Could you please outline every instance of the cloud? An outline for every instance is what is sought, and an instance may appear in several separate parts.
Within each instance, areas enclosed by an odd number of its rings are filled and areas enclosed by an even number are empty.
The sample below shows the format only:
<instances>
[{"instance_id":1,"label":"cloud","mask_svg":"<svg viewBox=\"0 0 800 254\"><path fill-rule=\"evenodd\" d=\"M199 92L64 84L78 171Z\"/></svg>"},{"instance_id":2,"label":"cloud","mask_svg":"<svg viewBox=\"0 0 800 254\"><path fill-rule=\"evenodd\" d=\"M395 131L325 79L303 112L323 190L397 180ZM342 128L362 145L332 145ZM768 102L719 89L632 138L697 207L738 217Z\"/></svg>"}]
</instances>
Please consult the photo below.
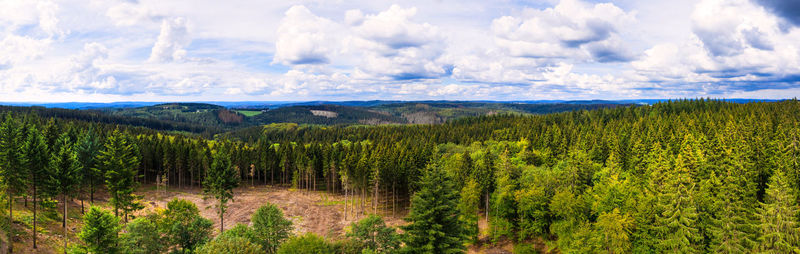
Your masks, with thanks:
<instances>
[{"instance_id":1,"label":"cloud","mask_svg":"<svg viewBox=\"0 0 800 254\"><path fill-rule=\"evenodd\" d=\"M312 13L306 7L297 5L292 7L285 12L285 16L281 22L277 32L278 36L275 46L275 55L272 63L280 63L288 65L325 64L329 62L329 56L338 43L335 36L331 36L330 32L335 32L334 25L332 21L317 16Z\"/></svg>"},{"instance_id":2,"label":"cloud","mask_svg":"<svg viewBox=\"0 0 800 254\"><path fill-rule=\"evenodd\" d=\"M657 45L645 51L645 57L631 64L637 72L641 76L640 80L696 83L700 82L738 84L719 86L725 89L738 90L763 87L760 82L771 82L775 87L784 82L794 82L786 78L800 74L800 54L796 42L800 37L800 32L796 29L786 30L781 28L780 18L751 2L744 0L703 0L696 5L692 15L693 38L679 45L670 43ZM675 86L674 90L685 89L687 87Z\"/></svg>"},{"instance_id":3,"label":"cloud","mask_svg":"<svg viewBox=\"0 0 800 254\"><path fill-rule=\"evenodd\" d=\"M521 16L503 16L492 21L491 29L495 36L496 44L510 55L517 57L542 58L566 58L594 60L600 62L626 61L630 59L630 53L626 52L619 37L619 30L635 20L635 12L627 12L610 3L590 4L577 0L562 0L554 8L538 9L526 9Z\"/></svg>"},{"instance_id":4,"label":"cloud","mask_svg":"<svg viewBox=\"0 0 800 254\"><path fill-rule=\"evenodd\" d=\"M783 18L789 22L796 26L800 26L800 2L795 0L755 0L755 2L765 7L777 15Z\"/></svg>"},{"instance_id":5,"label":"cloud","mask_svg":"<svg viewBox=\"0 0 800 254\"><path fill-rule=\"evenodd\" d=\"M177 60L181 60L185 58L186 52L185 47L191 42L186 19L181 17L176 17L162 20L161 30L156 42L152 48L149 61L154 62L163 62Z\"/></svg>"}]
</instances>

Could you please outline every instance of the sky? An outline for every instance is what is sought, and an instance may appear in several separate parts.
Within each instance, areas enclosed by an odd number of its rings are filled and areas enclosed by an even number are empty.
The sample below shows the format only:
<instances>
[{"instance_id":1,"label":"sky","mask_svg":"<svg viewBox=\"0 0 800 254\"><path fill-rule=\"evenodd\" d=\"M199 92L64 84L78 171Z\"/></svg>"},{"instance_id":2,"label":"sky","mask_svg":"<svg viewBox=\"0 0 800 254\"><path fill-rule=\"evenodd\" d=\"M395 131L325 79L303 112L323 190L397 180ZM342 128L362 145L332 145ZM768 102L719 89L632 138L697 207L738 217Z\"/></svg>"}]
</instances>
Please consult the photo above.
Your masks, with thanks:
<instances>
[{"instance_id":1,"label":"sky","mask_svg":"<svg viewBox=\"0 0 800 254\"><path fill-rule=\"evenodd\" d=\"M698 97L780 99L800 96L800 0L630 0L608 1L584 0L476 0L413 0L399 1L365 0L252 1L238 0L64 0L0 0L0 101L23 102L200 101L400 100L503 100L693 98Z\"/></svg>"}]
</instances>

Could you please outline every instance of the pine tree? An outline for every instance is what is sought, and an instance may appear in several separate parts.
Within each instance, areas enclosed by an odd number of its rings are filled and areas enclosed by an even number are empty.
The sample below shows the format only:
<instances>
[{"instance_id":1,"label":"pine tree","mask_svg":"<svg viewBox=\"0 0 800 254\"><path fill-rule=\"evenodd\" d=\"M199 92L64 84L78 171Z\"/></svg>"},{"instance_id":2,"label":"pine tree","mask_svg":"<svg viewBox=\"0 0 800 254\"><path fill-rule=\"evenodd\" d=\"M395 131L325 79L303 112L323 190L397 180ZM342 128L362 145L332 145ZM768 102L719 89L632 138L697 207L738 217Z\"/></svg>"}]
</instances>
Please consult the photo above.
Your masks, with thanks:
<instances>
[{"instance_id":1,"label":"pine tree","mask_svg":"<svg viewBox=\"0 0 800 254\"><path fill-rule=\"evenodd\" d=\"M52 193L61 195L63 208L62 222L62 226L64 230L64 248L67 248L67 223L68 207L67 198L74 194L80 179L80 165L77 160L77 155L74 150L71 140L67 133L63 133L56 141L53 157L48 168L49 172L48 188Z\"/></svg>"},{"instance_id":2,"label":"pine tree","mask_svg":"<svg viewBox=\"0 0 800 254\"><path fill-rule=\"evenodd\" d=\"M137 201L142 198L134 193L138 185L134 178L136 174L140 159L137 146L133 143L131 139L122 133L117 128L107 139L103 149L99 153L96 160L97 164L97 171L105 172L105 180L109 193L111 197L110 202L114 208L115 216L120 216L120 209L124 215L126 223L129 212L140 210L143 206Z\"/></svg>"},{"instance_id":3,"label":"pine tree","mask_svg":"<svg viewBox=\"0 0 800 254\"><path fill-rule=\"evenodd\" d=\"M405 251L412 253L460 253L465 250L463 228L462 224L458 217L459 213L457 209L458 192L454 189L452 181L439 166L431 165L422 177L420 184L420 190L413 196L409 216L405 219L410 223L402 228L405 232Z\"/></svg>"},{"instance_id":4,"label":"pine tree","mask_svg":"<svg viewBox=\"0 0 800 254\"><path fill-rule=\"evenodd\" d=\"M766 192L765 202L761 204L758 214L760 221L760 231L761 235L758 239L758 250L765 253L796 253L800 252L800 227L798 224L798 205L786 176L779 168L771 178L769 186Z\"/></svg>"},{"instance_id":5,"label":"pine tree","mask_svg":"<svg viewBox=\"0 0 800 254\"><path fill-rule=\"evenodd\" d=\"M24 140L20 132L20 125L9 113L6 117L4 122L0 126L0 181L2 181L2 186L5 190L8 203L8 222L9 227L7 243L8 243L8 253L13 253L13 237L13 204L16 194L22 193L26 188L26 184L27 174L25 173L24 160L22 149L22 145Z\"/></svg>"},{"instance_id":6,"label":"pine tree","mask_svg":"<svg viewBox=\"0 0 800 254\"><path fill-rule=\"evenodd\" d=\"M220 232L224 231L224 215L227 209L227 203L233 199L233 189L237 187L239 183L239 178L238 174L231 165L230 154L226 148L222 148L214 154L213 162L206 175L203 184L203 191L206 196L214 198L217 202L215 206L218 215L220 219Z\"/></svg>"},{"instance_id":7,"label":"pine tree","mask_svg":"<svg viewBox=\"0 0 800 254\"><path fill-rule=\"evenodd\" d=\"M44 183L47 179L48 175L47 171L50 161L50 157L49 150L42 134L38 132L35 126L31 126L29 129L30 133L27 138L24 149L25 155L25 164L28 169L30 183L30 187L33 200L33 214L32 227L33 249L37 249L37 221L38 205L37 198L40 197L42 189L45 188Z\"/></svg>"}]
</instances>

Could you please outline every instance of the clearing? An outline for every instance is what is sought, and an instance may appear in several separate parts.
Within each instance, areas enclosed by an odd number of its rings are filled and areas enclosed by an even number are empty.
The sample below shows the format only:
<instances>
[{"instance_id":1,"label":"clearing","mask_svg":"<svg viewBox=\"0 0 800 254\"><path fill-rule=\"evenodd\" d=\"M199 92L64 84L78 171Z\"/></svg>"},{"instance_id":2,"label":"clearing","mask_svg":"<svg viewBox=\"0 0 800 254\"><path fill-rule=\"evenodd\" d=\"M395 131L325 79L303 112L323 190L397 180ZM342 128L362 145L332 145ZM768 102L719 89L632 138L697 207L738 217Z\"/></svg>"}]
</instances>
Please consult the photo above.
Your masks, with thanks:
<instances>
[{"instance_id":1,"label":"clearing","mask_svg":"<svg viewBox=\"0 0 800 254\"><path fill-rule=\"evenodd\" d=\"M251 216L257 208L268 202L274 204L283 210L284 215L294 223L294 233L311 232L329 239L342 239L351 223L366 216L360 213L356 218L348 207L348 218L343 215L344 203L344 196L332 194L320 191L314 192L277 187L264 186L252 187L239 187L234 190L235 197L225 215L225 229L231 228L238 223L249 224ZM62 251L63 242L60 213L42 211L37 219L39 226L39 248L36 252L32 248L31 228L32 216L31 203L26 209L22 199L18 199L14 207L15 253L57 253ZM175 198L186 199L196 204L200 210L201 215L209 219L214 223L213 234L217 235L219 228L219 219L213 207L214 199L203 200L202 188L171 188L166 191L156 189L154 185L148 185L140 188L137 194L142 195L145 208L135 214L141 215L152 211L157 208L166 209L166 203ZM487 227L483 217L480 224L481 235L479 243L470 247L467 253L511 253L512 245L507 241L491 244L486 235ZM77 235L81 227L81 201L76 199L69 203L68 234L70 245L78 242ZM390 211L379 211L388 225L395 227L406 224L402 218L406 215L404 210L393 217ZM105 193L96 193L95 204L106 209L110 209ZM5 236L0 236L0 253L5 252L7 243ZM60 203L56 211L63 211ZM83 205L89 206L87 199Z\"/></svg>"}]
</instances>

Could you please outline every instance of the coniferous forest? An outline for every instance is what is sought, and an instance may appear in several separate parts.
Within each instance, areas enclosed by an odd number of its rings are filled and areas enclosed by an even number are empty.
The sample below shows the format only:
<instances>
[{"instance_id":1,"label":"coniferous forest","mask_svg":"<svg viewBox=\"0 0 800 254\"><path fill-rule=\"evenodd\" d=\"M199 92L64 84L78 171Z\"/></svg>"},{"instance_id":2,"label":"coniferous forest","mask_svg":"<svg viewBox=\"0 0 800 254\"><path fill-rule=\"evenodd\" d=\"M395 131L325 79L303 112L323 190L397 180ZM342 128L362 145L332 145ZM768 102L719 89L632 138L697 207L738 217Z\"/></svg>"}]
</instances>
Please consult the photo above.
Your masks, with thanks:
<instances>
[{"instance_id":1,"label":"coniferous forest","mask_svg":"<svg viewBox=\"0 0 800 254\"><path fill-rule=\"evenodd\" d=\"M5 252L136 253L462 253L477 246L510 244L516 253L800 253L800 103L796 101L733 103L720 100L696 99L537 115L499 114L460 118L440 124L378 125L303 125L284 123L244 127L210 136L206 128L193 133L189 127L176 130L152 129L125 122L114 123L113 118L55 117L44 110L7 110L0 117L0 177L2 184L2 246ZM296 220L286 216L279 205L265 203L252 213L249 224L231 224L226 219L240 189L264 186L338 198L343 221L353 221L341 236L319 235L296 230ZM140 190L151 188L179 190L199 188L215 213L213 217L201 216L199 205L185 199L173 199L162 208L144 211L148 203ZM403 225L388 225L383 217L404 217ZM59 221L61 228L41 228L42 220ZM81 216L77 227L68 217L69 213ZM41 246L45 239L58 245Z\"/></svg>"}]
</instances>

